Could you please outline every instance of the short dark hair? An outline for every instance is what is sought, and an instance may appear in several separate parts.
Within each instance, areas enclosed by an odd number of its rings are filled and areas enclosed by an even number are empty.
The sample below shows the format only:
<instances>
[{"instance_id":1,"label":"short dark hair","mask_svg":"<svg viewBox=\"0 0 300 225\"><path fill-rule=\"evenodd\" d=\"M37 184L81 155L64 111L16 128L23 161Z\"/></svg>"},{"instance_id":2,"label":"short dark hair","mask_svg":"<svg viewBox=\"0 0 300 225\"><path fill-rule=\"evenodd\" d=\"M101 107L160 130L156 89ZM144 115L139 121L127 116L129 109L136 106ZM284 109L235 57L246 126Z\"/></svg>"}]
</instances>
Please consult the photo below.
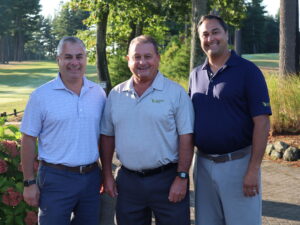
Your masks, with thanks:
<instances>
[{"instance_id":1,"label":"short dark hair","mask_svg":"<svg viewBox=\"0 0 300 225\"><path fill-rule=\"evenodd\" d=\"M228 30L228 26L222 18L216 15L209 14L209 15L202 16L199 21L197 27L198 32L199 30L199 28L205 20L210 20L214 19L217 20L224 30L226 33Z\"/></svg>"},{"instance_id":2,"label":"short dark hair","mask_svg":"<svg viewBox=\"0 0 300 225\"><path fill-rule=\"evenodd\" d=\"M57 57L58 55L59 57L62 52L63 45L67 42L74 43L72 44L78 43L83 49L86 54L86 48L82 40L76 37L70 36L66 36L64 37L60 40L58 45L57 48Z\"/></svg>"},{"instance_id":3,"label":"short dark hair","mask_svg":"<svg viewBox=\"0 0 300 225\"><path fill-rule=\"evenodd\" d=\"M149 35L142 35L138 36L131 40L128 50L129 53L131 47L132 47L133 44L138 43L144 43L142 44L151 43L154 47L154 49L157 55L158 54L159 56L158 45L155 39Z\"/></svg>"}]
</instances>

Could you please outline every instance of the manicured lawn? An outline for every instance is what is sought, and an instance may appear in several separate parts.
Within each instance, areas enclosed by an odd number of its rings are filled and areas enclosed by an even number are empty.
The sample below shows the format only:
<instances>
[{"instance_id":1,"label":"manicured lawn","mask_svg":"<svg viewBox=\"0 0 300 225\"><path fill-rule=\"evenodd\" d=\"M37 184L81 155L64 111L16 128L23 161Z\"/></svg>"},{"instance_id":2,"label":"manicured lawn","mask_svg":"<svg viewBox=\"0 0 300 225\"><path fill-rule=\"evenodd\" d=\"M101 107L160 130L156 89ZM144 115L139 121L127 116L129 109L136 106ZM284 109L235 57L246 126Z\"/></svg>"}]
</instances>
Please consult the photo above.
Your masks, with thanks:
<instances>
[{"instance_id":1,"label":"manicured lawn","mask_svg":"<svg viewBox=\"0 0 300 225\"><path fill-rule=\"evenodd\" d=\"M262 67L267 67L278 68L279 61L279 57L278 53L270 53L268 54L244 54L243 57L255 63L257 66Z\"/></svg>"},{"instance_id":2,"label":"manicured lawn","mask_svg":"<svg viewBox=\"0 0 300 225\"><path fill-rule=\"evenodd\" d=\"M7 65L0 64L0 113L5 112L9 114L13 112L14 108L18 111L22 111L25 107L29 96L32 91L39 86L49 81L57 76L57 66L56 62L46 61L26 61L22 62L11 62ZM98 81L96 71L96 67L88 64L87 71L87 77L92 80L96 82Z\"/></svg>"}]
</instances>

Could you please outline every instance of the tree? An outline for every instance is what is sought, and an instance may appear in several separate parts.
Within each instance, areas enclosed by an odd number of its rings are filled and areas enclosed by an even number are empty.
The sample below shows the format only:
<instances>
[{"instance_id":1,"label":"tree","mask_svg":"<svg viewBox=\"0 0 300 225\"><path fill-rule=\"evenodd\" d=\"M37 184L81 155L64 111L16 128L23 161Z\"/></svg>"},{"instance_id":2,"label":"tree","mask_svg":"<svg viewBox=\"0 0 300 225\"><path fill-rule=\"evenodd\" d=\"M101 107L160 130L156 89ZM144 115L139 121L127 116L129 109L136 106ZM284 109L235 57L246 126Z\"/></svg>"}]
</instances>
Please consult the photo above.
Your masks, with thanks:
<instances>
[{"instance_id":1,"label":"tree","mask_svg":"<svg viewBox=\"0 0 300 225\"><path fill-rule=\"evenodd\" d=\"M206 14L207 12L207 0L192 0L192 15L191 34L191 48L190 67L190 71L200 63L201 59L202 57L203 59L203 54L200 48L200 42L197 29L197 25L199 21L201 16Z\"/></svg>"},{"instance_id":2,"label":"tree","mask_svg":"<svg viewBox=\"0 0 300 225\"><path fill-rule=\"evenodd\" d=\"M264 15L266 11L264 9L265 7L261 5L262 1L263 0L253 0L249 3L247 3L247 16L245 20L243 22L242 30L243 48L243 52L250 53L262 53L263 51L264 46L267 40L265 38L265 29L264 31L265 25L265 17Z\"/></svg>"},{"instance_id":3,"label":"tree","mask_svg":"<svg viewBox=\"0 0 300 225\"><path fill-rule=\"evenodd\" d=\"M62 37L67 36L72 36L76 35L77 31L80 30L86 30L87 26L83 23L84 20L89 17L89 12L76 7L69 2L68 2L63 5L62 5L60 10L59 11L54 17L52 23L53 28L53 32L55 35L57 40L60 40Z\"/></svg>"},{"instance_id":4,"label":"tree","mask_svg":"<svg viewBox=\"0 0 300 225\"><path fill-rule=\"evenodd\" d=\"M0 47L1 45L0 54L0 58L2 62L7 62L10 60L15 60L20 61L24 59L24 49L25 43L32 39L32 32L34 32L39 18L38 14L40 10L39 0L16 0L14 1L4 0L0 2Z\"/></svg>"},{"instance_id":5,"label":"tree","mask_svg":"<svg viewBox=\"0 0 300 225\"><path fill-rule=\"evenodd\" d=\"M297 46L298 32L298 0L281 0L280 3L280 51L279 70L281 75L297 74L299 67L299 56L297 51L299 47Z\"/></svg>"}]
</instances>

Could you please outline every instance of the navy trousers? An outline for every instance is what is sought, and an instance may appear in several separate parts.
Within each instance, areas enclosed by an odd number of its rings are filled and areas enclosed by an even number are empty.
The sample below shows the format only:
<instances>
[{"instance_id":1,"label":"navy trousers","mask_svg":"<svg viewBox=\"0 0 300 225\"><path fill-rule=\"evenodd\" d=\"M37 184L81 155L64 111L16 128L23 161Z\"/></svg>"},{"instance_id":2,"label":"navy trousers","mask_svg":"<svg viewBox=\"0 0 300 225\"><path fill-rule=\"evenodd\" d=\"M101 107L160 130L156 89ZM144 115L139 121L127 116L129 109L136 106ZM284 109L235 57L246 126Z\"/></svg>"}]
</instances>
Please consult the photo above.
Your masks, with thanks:
<instances>
[{"instance_id":1,"label":"navy trousers","mask_svg":"<svg viewBox=\"0 0 300 225\"><path fill-rule=\"evenodd\" d=\"M99 223L100 191L100 169L95 169L88 173L84 174L76 173L41 165L38 172L38 183L40 190L39 220L39 224L44 225L98 225Z\"/></svg>"},{"instance_id":2,"label":"navy trousers","mask_svg":"<svg viewBox=\"0 0 300 225\"><path fill-rule=\"evenodd\" d=\"M116 217L118 225L151 225L152 213L153 213L157 225L190 225L189 193L188 190L185 199L178 203L173 203L168 200L169 191L172 183L176 176L176 168L172 168L157 174L143 177L127 171L123 169L120 169L116 180L118 191L118 195L116 209Z\"/></svg>"}]
</instances>

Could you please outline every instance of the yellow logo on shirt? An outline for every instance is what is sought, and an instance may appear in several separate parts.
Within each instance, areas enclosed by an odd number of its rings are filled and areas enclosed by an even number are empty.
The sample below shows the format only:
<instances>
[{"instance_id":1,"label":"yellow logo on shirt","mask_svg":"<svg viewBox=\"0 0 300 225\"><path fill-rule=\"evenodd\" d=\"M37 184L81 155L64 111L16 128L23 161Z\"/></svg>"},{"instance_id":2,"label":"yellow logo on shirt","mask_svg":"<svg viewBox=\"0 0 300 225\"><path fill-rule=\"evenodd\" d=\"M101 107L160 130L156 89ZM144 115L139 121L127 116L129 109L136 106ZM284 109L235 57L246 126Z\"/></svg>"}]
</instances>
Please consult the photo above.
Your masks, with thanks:
<instances>
[{"instance_id":1,"label":"yellow logo on shirt","mask_svg":"<svg viewBox=\"0 0 300 225\"><path fill-rule=\"evenodd\" d=\"M264 102L262 102L263 106L265 107L269 107L270 105L270 103Z\"/></svg>"},{"instance_id":2,"label":"yellow logo on shirt","mask_svg":"<svg viewBox=\"0 0 300 225\"><path fill-rule=\"evenodd\" d=\"M152 99L152 103L160 103L165 101L162 99Z\"/></svg>"}]
</instances>

